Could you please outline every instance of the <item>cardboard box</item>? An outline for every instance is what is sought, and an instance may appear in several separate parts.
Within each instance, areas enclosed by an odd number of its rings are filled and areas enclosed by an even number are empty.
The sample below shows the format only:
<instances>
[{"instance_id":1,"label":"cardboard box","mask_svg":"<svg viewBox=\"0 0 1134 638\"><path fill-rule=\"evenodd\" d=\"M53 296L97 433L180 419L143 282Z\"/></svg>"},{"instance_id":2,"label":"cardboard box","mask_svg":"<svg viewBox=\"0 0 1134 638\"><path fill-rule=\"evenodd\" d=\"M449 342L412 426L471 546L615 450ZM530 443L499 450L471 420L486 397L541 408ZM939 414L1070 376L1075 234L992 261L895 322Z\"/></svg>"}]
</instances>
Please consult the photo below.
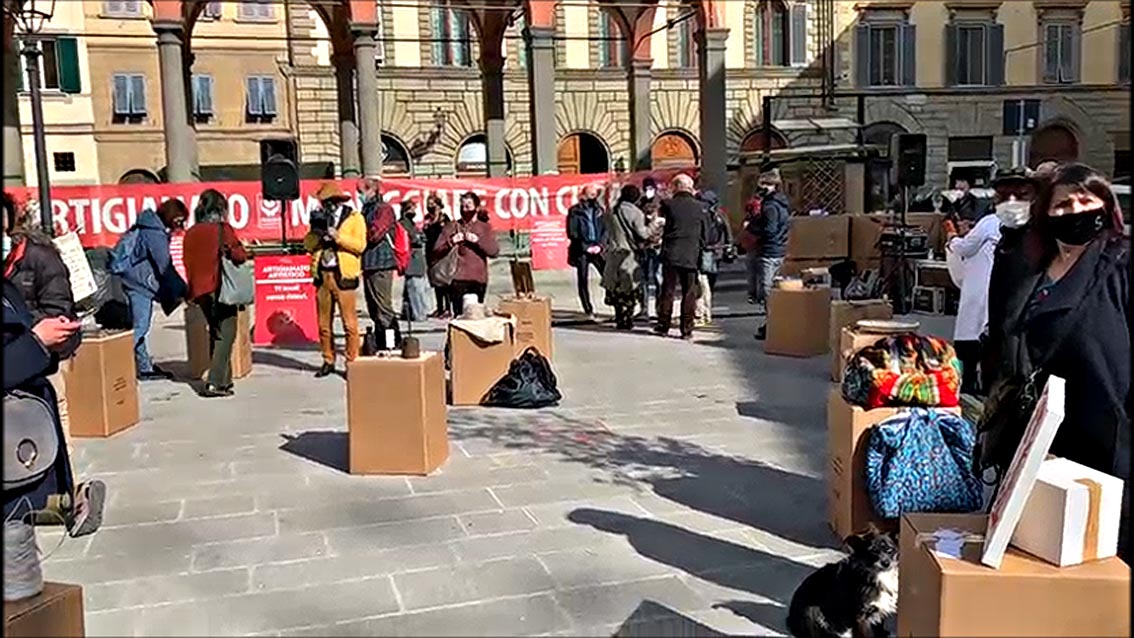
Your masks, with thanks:
<instances>
[{"instance_id":1,"label":"cardboard box","mask_svg":"<svg viewBox=\"0 0 1134 638\"><path fill-rule=\"evenodd\" d=\"M1011 545L1050 563L1060 566L1068 566L1116 556L1118 540L1124 482L1120 479L1063 458L1050 458L1042 462L1036 481L1011 540Z\"/></svg>"},{"instance_id":2,"label":"cardboard box","mask_svg":"<svg viewBox=\"0 0 1134 638\"><path fill-rule=\"evenodd\" d=\"M88 333L83 335L82 343L75 355L66 380L71 435L77 437L107 437L137 424L140 417L134 350L133 331Z\"/></svg>"},{"instance_id":3,"label":"cardboard box","mask_svg":"<svg viewBox=\"0 0 1134 638\"><path fill-rule=\"evenodd\" d=\"M515 355L515 336L511 326L507 329L505 338L502 342L490 344L483 343L464 331L450 326L448 330L450 354L450 394L451 404L457 406L471 406L480 405L481 401L494 384L506 374Z\"/></svg>"},{"instance_id":4,"label":"cardboard box","mask_svg":"<svg viewBox=\"0 0 1134 638\"><path fill-rule=\"evenodd\" d=\"M82 587L76 585L46 582L43 591L34 597L14 602L4 602L4 635L8 638L82 638L85 634L83 599Z\"/></svg>"},{"instance_id":5,"label":"cardboard box","mask_svg":"<svg viewBox=\"0 0 1134 638\"><path fill-rule=\"evenodd\" d=\"M186 345L190 377L194 379L204 379L211 364L211 357L209 353L209 337L208 324L200 307L189 303L185 310L185 327ZM247 308L241 308L237 315L237 329L236 338L230 359L233 379L240 379L251 373L252 365L251 319Z\"/></svg>"},{"instance_id":6,"label":"cardboard box","mask_svg":"<svg viewBox=\"0 0 1134 638\"><path fill-rule=\"evenodd\" d=\"M907 213L905 223L922 229L927 233L929 249L938 255L943 255L946 241L944 222L945 217L943 213L927 212L923 213Z\"/></svg>"},{"instance_id":7,"label":"cardboard box","mask_svg":"<svg viewBox=\"0 0 1134 638\"><path fill-rule=\"evenodd\" d=\"M884 299L876 300L848 301L839 300L831 302L831 307L829 325L829 343L832 354L832 379L837 381L841 380L843 358L840 354L840 342L842 329L849 326L854 326L858 320L887 320L892 318L893 310L889 301Z\"/></svg>"},{"instance_id":8,"label":"cardboard box","mask_svg":"<svg viewBox=\"0 0 1134 638\"><path fill-rule=\"evenodd\" d=\"M997 637L1130 636L1130 568L1117 557L1062 569L1010 548L999 570L980 565L981 543L978 536L960 546L959 552L934 539L937 530L952 529L979 536L985 532L988 518L980 515L913 514L903 517L901 527L897 634L902 637Z\"/></svg>"},{"instance_id":9,"label":"cardboard box","mask_svg":"<svg viewBox=\"0 0 1134 638\"><path fill-rule=\"evenodd\" d=\"M862 264L868 262L878 263L881 256L878 243L888 216L884 214L874 214L854 215L849 215L849 255L852 260L860 264L860 269L863 268Z\"/></svg>"},{"instance_id":10,"label":"cardboard box","mask_svg":"<svg viewBox=\"0 0 1134 638\"><path fill-rule=\"evenodd\" d=\"M552 315L550 297L532 297L518 298L514 297L500 301L498 310L502 313L512 315L516 320L516 354L519 355L529 347L534 347L549 361L553 360Z\"/></svg>"},{"instance_id":11,"label":"cardboard box","mask_svg":"<svg viewBox=\"0 0 1134 638\"><path fill-rule=\"evenodd\" d=\"M767 309L767 331L764 352L771 354L801 357L810 357L826 353L829 348L828 324L830 316L831 288L816 288L814 289L791 290L773 289L769 294Z\"/></svg>"},{"instance_id":12,"label":"cardboard box","mask_svg":"<svg viewBox=\"0 0 1134 638\"><path fill-rule=\"evenodd\" d=\"M436 352L422 352L420 357L410 360L394 357L362 357L348 363L346 391L349 445L349 469L351 474L407 474L426 475L441 466L449 456L443 356Z\"/></svg>"},{"instance_id":13,"label":"cardboard box","mask_svg":"<svg viewBox=\"0 0 1134 638\"><path fill-rule=\"evenodd\" d=\"M790 218L790 230L786 256L791 259L823 259L844 258L849 255L849 215L828 215L826 216L795 216Z\"/></svg>"},{"instance_id":14,"label":"cardboard box","mask_svg":"<svg viewBox=\"0 0 1134 638\"><path fill-rule=\"evenodd\" d=\"M867 411L860 407L851 405L843 399L840 388L836 385L831 388L827 403L828 461L827 487L828 491L828 521L830 526L841 539L861 531L871 522L883 528L887 527L896 528L896 521L884 521L875 515L865 485L866 447L870 428L882 421L899 413L901 409L891 408L881 408Z\"/></svg>"}]
</instances>

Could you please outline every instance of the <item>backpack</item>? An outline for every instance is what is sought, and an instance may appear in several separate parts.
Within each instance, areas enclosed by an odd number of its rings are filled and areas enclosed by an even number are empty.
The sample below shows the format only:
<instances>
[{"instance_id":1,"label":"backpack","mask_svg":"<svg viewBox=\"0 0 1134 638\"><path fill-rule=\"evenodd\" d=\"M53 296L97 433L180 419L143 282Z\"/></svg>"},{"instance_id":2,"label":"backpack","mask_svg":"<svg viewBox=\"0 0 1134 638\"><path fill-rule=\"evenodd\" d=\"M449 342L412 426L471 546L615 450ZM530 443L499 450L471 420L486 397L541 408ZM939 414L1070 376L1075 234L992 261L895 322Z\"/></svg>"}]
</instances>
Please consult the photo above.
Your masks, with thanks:
<instances>
[{"instance_id":1,"label":"backpack","mask_svg":"<svg viewBox=\"0 0 1134 638\"><path fill-rule=\"evenodd\" d=\"M866 487L876 515L892 520L908 513L970 513L982 508L983 488L980 478L972 472L975 429L970 422L952 413L931 409L916 408L886 419L871 429L866 452Z\"/></svg>"},{"instance_id":2,"label":"backpack","mask_svg":"<svg viewBox=\"0 0 1134 638\"><path fill-rule=\"evenodd\" d=\"M955 407L959 404L960 362L951 344L943 339L910 333L882 337L872 345L861 348L847 363L841 389L843 397L850 403L868 409L884 407Z\"/></svg>"},{"instance_id":3,"label":"backpack","mask_svg":"<svg viewBox=\"0 0 1134 638\"><path fill-rule=\"evenodd\" d=\"M121 236L111 252L109 263L109 270L111 274L120 276L126 274L135 265L143 259L143 245L140 228L134 226Z\"/></svg>"},{"instance_id":4,"label":"backpack","mask_svg":"<svg viewBox=\"0 0 1134 638\"><path fill-rule=\"evenodd\" d=\"M396 267L398 273L404 275L409 266L412 254L409 235L408 231L401 222L395 222L395 227L392 235L386 235L391 244Z\"/></svg>"},{"instance_id":5,"label":"backpack","mask_svg":"<svg viewBox=\"0 0 1134 638\"><path fill-rule=\"evenodd\" d=\"M481 405L497 407L533 409L557 405L562 397L557 388L557 380L548 360L533 347L529 347L516 359L511 363L508 373L495 384L481 401Z\"/></svg>"}]
</instances>

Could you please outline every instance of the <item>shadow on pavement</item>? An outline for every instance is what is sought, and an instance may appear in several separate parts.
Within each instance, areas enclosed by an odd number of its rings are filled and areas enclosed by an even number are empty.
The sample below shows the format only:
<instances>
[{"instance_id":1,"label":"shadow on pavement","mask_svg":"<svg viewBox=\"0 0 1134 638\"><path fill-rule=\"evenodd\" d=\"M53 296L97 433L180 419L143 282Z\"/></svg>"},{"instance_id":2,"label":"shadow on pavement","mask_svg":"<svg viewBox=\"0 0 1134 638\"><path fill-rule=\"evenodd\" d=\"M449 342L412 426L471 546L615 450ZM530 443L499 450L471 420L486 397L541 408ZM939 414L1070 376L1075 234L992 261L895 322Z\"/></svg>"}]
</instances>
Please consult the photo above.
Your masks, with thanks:
<instances>
[{"instance_id":1,"label":"shadow on pavement","mask_svg":"<svg viewBox=\"0 0 1134 638\"><path fill-rule=\"evenodd\" d=\"M785 606L780 606L768 603L761 603L739 600L732 600L712 605L714 609L725 609L756 624L775 630L786 631L785 625L787 612L786 606L790 600L785 601Z\"/></svg>"},{"instance_id":2,"label":"shadow on pavement","mask_svg":"<svg viewBox=\"0 0 1134 638\"><path fill-rule=\"evenodd\" d=\"M312 364L284 355L277 351L259 348L252 351L253 365L265 365L278 368L289 369L304 372L314 372L319 369L318 365Z\"/></svg>"},{"instance_id":3,"label":"shadow on pavement","mask_svg":"<svg viewBox=\"0 0 1134 638\"><path fill-rule=\"evenodd\" d=\"M458 442L479 439L507 449L540 451L603 471L606 475L595 480L636 487L648 486L659 496L694 509L756 528L813 547L837 547L825 523L825 491L821 480L741 457L713 452L694 443L673 438L616 434L598 423L574 420L552 412L469 412L450 415L450 437Z\"/></svg>"},{"instance_id":4,"label":"shadow on pavement","mask_svg":"<svg viewBox=\"0 0 1134 638\"><path fill-rule=\"evenodd\" d=\"M677 568L702 580L735 590L748 592L767 599L787 603L795 588L813 569L809 566L761 551L694 532L659 520L642 518L615 512L583 508L572 511L568 516L569 520L614 534L623 535L640 555ZM783 617L759 623L767 627L782 625Z\"/></svg>"},{"instance_id":5,"label":"shadow on pavement","mask_svg":"<svg viewBox=\"0 0 1134 638\"><path fill-rule=\"evenodd\" d=\"M346 432L334 431L307 431L297 435L281 434L285 441L278 449L284 451L344 473L349 473L349 459L348 436Z\"/></svg>"},{"instance_id":6,"label":"shadow on pavement","mask_svg":"<svg viewBox=\"0 0 1134 638\"><path fill-rule=\"evenodd\" d=\"M612 638L651 637L665 638L692 637L722 637L727 635L689 618L683 614L664 605L645 599L614 633Z\"/></svg>"}]
</instances>

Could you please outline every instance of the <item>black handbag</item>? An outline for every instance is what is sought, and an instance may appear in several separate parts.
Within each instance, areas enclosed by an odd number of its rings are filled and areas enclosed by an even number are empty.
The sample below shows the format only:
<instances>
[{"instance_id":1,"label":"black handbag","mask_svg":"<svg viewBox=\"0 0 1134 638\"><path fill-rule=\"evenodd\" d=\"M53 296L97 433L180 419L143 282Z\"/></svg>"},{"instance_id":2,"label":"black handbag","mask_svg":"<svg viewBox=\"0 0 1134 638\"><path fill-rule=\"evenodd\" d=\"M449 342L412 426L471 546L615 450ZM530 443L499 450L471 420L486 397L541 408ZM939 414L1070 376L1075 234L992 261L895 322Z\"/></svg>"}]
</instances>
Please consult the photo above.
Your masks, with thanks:
<instances>
[{"instance_id":1,"label":"black handbag","mask_svg":"<svg viewBox=\"0 0 1134 638\"><path fill-rule=\"evenodd\" d=\"M428 276L431 286L438 288L446 288L455 280L457 273L459 262L459 246L454 245L448 253L439 259L432 265L428 268Z\"/></svg>"},{"instance_id":2,"label":"black handbag","mask_svg":"<svg viewBox=\"0 0 1134 638\"><path fill-rule=\"evenodd\" d=\"M5 451L3 459L3 489L6 491L27 486L41 479L52 469L60 452L60 444L56 423L55 409L40 397L20 390L13 390L5 393L3 399L3 436Z\"/></svg>"}]
</instances>

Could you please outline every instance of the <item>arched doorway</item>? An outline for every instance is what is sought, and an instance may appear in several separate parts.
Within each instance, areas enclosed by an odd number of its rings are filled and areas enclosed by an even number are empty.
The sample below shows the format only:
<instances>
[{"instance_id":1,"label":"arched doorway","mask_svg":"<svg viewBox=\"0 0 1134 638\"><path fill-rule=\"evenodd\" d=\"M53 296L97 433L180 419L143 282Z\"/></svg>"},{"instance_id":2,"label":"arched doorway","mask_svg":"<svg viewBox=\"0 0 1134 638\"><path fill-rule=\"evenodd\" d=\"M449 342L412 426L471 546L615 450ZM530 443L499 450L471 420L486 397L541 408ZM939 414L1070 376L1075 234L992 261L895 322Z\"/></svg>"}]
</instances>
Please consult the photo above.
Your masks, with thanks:
<instances>
[{"instance_id":1,"label":"arched doorway","mask_svg":"<svg viewBox=\"0 0 1134 638\"><path fill-rule=\"evenodd\" d=\"M1062 124L1052 124L1039 129L1032 134L1028 164L1032 168L1045 161L1053 160L1061 163L1076 161L1079 157L1079 140L1075 133L1068 127Z\"/></svg>"},{"instance_id":2,"label":"arched doorway","mask_svg":"<svg viewBox=\"0 0 1134 638\"><path fill-rule=\"evenodd\" d=\"M698 165L699 161L698 153L694 142L688 135L677 131L671 131L660 134L651 145L651 155L652 167L656 169L677 168L684 168Z\"/></svg>"},{"instance_id":3,"label":"arched doorway","mask_svg":"<svg viewBox=\"0 0 1134 638\"><path fill-rule=\"evenodd\" d=\"M384 132L381 136L382 148L382 175L407 176L413 174L408 151L403 143L395 137Z\"/></svg>"},{"instance_id":4,"label":"arched doorway","mask_svg":"<svg viewBox=\"0 0 1134 638\"><path fill-rule=\"evenodd\" d=\"M765 147L763 128L758 128L751 131L746 135L741 144L741 153L755 153L762 152ZM786 148L788 145L786 140L781 133L773 129L771 133L769 150Z\"/></svg>"},{"instance_id":5,"label":"arched doorway","mask_svg":"<svg viewBox=\"0 0 1134 638\"><path fill-rule=\"evenodd\" d=\"M467 177L483 177L487 171L487 139L484 133L477 133L467 138L458 149L456 160L456 172L458 176ZM512 152L505 148L507 172L511 175L514 166Z\"/></svg>"},{"instance_id":6,"label":"arched doorway","mask_svg":"<svg viewBox=\"0 0 1134 638\"><path fill-rule=\"evenodd\" d=\"M156 184L161 182L156 175L150 171L145 169L133 169L122 175L118 181L119 184Z\"/></svg>"},{"instance_id":7,"label":"arched doorway","mask_svg":"<svg viewBox=\"0 0 1134 638\"><path fill-rule=\"evenodd\" d=\"M566 136L559 142L557 159L559 172L563 174L582 174L605 173L610 171L610 161L609 154L605 145L597 136L586 132L576 132Z\"/></svg>"}]
</instances>

